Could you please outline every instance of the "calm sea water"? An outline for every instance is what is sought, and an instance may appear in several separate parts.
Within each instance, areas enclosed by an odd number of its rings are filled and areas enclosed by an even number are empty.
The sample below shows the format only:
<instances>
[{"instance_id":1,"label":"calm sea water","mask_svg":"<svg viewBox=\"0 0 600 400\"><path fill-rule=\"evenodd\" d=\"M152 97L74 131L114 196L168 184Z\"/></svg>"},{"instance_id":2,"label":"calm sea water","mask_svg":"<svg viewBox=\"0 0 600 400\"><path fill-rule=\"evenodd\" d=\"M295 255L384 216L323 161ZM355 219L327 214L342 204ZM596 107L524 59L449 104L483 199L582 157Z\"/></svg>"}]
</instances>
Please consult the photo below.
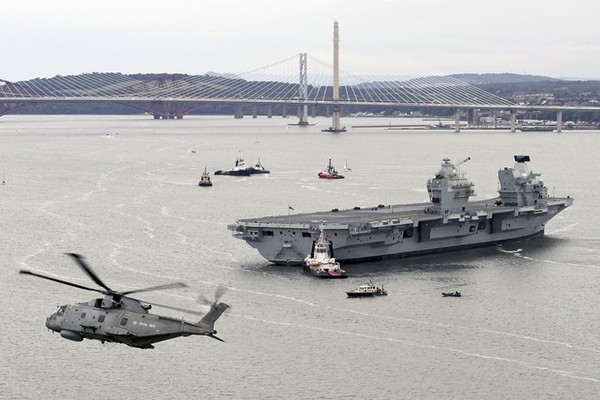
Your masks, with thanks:
<instances>
[{"instance_id":1,"label":"calm sea water","mask_svg":"<svg viewBox=\"0 0 600 400\"><path fill-rule=\"evenodd\" d=\"M317 118L318 125L304 128L286 126L292 119L201 117L159 121L143 116L6 116L0 118L0 172L6 184L0 186L1 328L0 399L210 398L215 399L451 399L597 399L600 393L600 323L598 305L600 290L600 191L597 180L599 132L538 133L423 131L356 128L338 136L319 132L330 121ZM287 213L289 205L299 212L427 200L425 181L437 171L443 157L473 159L460 168L474 184L479 198L495 196L498 168L513 165L513 154L530 154L532 170L541 173L551 193L575 197L575 204L548 223L546 237L501 247L345 267L352 277L339 281L324 281L302 275L297 268L270 265L245 243L231 237L225 226L239 218ZM180 338L158 344L153 351L91 341L73 343L47 331L43 321L58 305L94 299L94 293L16 274L23 267L86 285L93 285L63 252L81 252L107 284L119 291L183 280L190 288L143 294L146 300L203 310L195 300L201 294L211 296L220 283L230 288L223 299L233 307L216 325L225 344L202 337ZM249 163L259 159L272 174L240 178L215 175L210 190L196 185L204 166L211 171L230 168L241 149ZM371 277L391 294L385 298L347 299L344 291L363 283ZM344 181L317 180L316 173L325 167L329 156L340 170L346 160L352 170ZM399 124L397 119L344 119L346 125ZM463 298L442 298L441 291L461 290ZM158 308L162 314L184 317Z\"/></svg>"}]
</instances>

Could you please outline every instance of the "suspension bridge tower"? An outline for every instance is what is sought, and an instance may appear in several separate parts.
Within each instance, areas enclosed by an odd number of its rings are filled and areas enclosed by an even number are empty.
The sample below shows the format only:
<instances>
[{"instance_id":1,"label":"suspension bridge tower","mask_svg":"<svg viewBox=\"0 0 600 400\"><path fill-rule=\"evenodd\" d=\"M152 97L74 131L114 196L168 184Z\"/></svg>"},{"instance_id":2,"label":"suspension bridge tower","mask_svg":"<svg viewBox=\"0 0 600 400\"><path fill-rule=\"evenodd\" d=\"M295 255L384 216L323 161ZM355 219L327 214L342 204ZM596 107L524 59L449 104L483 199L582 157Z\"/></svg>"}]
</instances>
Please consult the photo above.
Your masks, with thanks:
<instances>
[{"instance_id":1,"label":"suspension bridge tower","mask_svg":"<svg viewBox=\"0 0 600 400\"><path fill-rule=\"evenodd\" d=\"M338 22L334 20L333 56L333 97L332 99L334 103L332 110L332 126L329 128L322 131L327 132L344 132L346 131L345 127L341 127L340 122L340 116L341 108L339 104L334 104L340 101L339 90L339 29Z\"/></svg>"},{"instance_id":2,"label":"suspension bridge tower","mask_svg":"<svg viewBox=\"0 0 600 400\"><path fill-rule=\"evenodd\" d=\"M300 105L299 115L299 119L298 126L305 126L309 125L308 120L308 106L306 103L308 96L308 86L307 63L307 53L300 53L300 59L299 90L299 99L303 104Z\"/></svg>"}]
</instances>

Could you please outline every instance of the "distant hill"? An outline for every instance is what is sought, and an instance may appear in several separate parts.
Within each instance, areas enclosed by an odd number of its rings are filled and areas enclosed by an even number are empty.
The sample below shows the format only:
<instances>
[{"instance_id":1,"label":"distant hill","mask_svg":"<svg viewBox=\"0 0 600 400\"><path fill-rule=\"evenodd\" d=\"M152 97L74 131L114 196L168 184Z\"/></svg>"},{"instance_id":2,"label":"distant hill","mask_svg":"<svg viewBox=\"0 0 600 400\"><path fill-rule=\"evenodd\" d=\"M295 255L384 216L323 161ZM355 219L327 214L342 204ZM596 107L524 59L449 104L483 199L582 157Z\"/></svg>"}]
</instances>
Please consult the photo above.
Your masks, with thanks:
<instances>
[{"instance_id":1,"label":"distant hill","mask_svg":"<svg viewBox=\"0 0 600 400\"><path fill-rule=\"evenodd\" d=\"M544 76L532 75L524 75L509 73L487 73L483 74L468 73L458 74L448 75L466 83L475 85L484 84L507 83L521 83L544 82L557 82L561 80L559 79Z\"/></svg>"}]
</instances>

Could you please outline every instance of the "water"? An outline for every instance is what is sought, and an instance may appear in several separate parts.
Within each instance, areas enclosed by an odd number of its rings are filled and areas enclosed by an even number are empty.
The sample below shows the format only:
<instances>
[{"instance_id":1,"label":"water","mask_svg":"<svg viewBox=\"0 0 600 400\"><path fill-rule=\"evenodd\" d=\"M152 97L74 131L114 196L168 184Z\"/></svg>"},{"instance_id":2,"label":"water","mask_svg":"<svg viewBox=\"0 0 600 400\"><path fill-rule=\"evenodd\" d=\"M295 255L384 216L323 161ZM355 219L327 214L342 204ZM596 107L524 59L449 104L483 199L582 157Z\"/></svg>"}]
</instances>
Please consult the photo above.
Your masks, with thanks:
<instances>
[{"instance_id":1,"label":"water","mask_svg":"<svg viewBox=\"0 0 600 400\"><path fill-rule=\"evenodd\" d=\"M319 132L330 123L323 118L309 128L287 127L291 119L204 117L157 121L145 116L8 116L0 117L0 171L6 183L0 187L2 292L0 399L104 398L358 399L418 398L596 399L600 390L600 321L598 317L600 226L599 188L596 181L598 132L539 133L415 131L358 128L338 135ZM290 205L298 212L426 200L425 180L435 174L444 155L456 160L473 158L460 168L474 184L479 198L495 196L498 168L512 165L512 154L530 154L532 170L541 173L551 193L574 196L576 204L550 221L544 238L493 248L344 267L352 277L339 281L325 281L302 275L297 268L270 265L245 243L232 238L225 226L239 218L287 213ZM153 351L94 341L70 342L46 330L44 320L58 305L94 299L94 293L16 274L22 267L90 286L94 286L63 252L81 252L107 284L118 291L184 280L190 288L143 294L142 299L202 310L195 300L200 293L211 297L219 283L230 288L223 299L233 307L215 326L226 344L201 337L180 338L158 344ZM249 164L259 157L271 175L246 177L213 177L214 187L207 189L196 185L205 166L211 171L230 168L240 149ZM345 291L365 282L370 275L391 294L385 298L346 299ZM316 177L331 155L338 170L347 161L352 170L343 181L325 181ZM346 125L398 124L396 119L346 119ZM442 298L441 291L461 290L463 298ZM165 315L184 316L156 309Z\"/></svg>"}]
</instances>

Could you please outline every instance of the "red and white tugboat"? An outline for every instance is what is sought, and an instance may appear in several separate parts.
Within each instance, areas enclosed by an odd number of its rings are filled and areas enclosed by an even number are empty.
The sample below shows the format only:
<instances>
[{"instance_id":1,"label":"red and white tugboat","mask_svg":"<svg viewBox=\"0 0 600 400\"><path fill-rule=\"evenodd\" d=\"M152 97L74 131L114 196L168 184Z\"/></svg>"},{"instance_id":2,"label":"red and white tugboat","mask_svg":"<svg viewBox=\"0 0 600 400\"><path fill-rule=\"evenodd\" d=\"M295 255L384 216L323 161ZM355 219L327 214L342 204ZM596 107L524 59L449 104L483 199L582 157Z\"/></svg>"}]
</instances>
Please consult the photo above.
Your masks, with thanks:
<instances>
[{"instance_id":1,"label":"red and white tugboat","mask_svg":"<svg viewBox=\"0 0 600 400\"><path fill-rule=\"evenodd\" d=\"M321 278L346 278L347 276L344 270L340 268L340 263L336 261L333 255L333 250L331 241L327 240L324 235L324 230L322 228L318 239L313 242L310 256L307 256L304 260L303 267L306 272Z\"/></svg>"},{"instance_id":2,"label":"red and white tugboat","mask_svg":"<svg viewBox=\"0 0 600 400\"><path fill-rule=\"evenodd\" d=\"M333 165L332 166L331 158L329 158L329 161L327 166L326 169L321 172L318 173L318 177L324 179L344 179L343 175L339 174Z\"/></svg>"}]
</instances>

